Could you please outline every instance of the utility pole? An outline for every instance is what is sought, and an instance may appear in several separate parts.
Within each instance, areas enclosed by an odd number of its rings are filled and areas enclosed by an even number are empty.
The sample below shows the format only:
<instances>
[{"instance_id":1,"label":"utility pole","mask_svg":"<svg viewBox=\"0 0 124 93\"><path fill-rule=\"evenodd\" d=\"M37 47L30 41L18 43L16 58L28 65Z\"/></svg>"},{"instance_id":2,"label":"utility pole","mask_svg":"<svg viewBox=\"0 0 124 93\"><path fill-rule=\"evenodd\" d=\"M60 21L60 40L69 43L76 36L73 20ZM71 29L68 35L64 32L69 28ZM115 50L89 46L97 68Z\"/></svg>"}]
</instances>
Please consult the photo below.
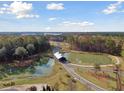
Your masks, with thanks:
<instances>
[{"instance_id":1,"label":"utility pole","mask_svg":"<svg viewBox=\"0 0 124 93\"><path fill-rule=\"evenodd\" d=\"M121 65L117 64L115 66L114 72L116 75L116 79L117 91L121 91L122 90L121 83L120 68L120 66Z\"/></svg>"}]
</instances>

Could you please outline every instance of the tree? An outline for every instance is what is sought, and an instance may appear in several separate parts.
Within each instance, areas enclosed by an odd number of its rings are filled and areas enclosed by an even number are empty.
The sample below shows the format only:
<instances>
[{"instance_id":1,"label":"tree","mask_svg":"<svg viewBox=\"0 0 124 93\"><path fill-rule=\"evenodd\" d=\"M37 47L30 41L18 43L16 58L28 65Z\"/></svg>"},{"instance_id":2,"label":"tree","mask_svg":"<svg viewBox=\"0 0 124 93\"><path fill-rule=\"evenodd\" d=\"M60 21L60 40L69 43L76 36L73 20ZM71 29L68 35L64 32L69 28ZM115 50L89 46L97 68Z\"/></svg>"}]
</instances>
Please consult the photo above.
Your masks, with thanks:
<instances>
[{"instance_id":1,"label":"tree","mask_svg":"<svg viewBox=\"0 0 124 93\"><path fill-rule=\"evenodd\" d=\"M37 91L37 87L35 86L31 86L30 89L30 91Z\"/></svg>"},{"instance_id":2,"label":"tree","mask_svg":"<svg viewBox=\"0 0 124 93\"><path fill-rule=\"evenodd\" d=\"M67 40L68 44L69 42L71 46L71 49L79 50L84 51L96 52L107 53L120 56L122 50L123 42L123 41L118 39L118 40L115 39L111 37L99 36L92 36L84 35L86 36L78 35L71 35L73 36L68 36L66 40Z\"/></svg>"},{"instance_id":3,"label":"tree","mask_svg":"<svg viewBox=\"0 0 124 93\"><path fill-rule=\"evenodd\" d=\"M23 47L24 45L24 39L22 37L18 37L16 38L15 39L15 47Z\"/></svg>"},{"instance_id":4,"label":"tree","mask_svg":"<svg viewBox=\"0 0 124 93\"><path fill-rule=\"evenodd\" d=\"M21 57L22 61L23 59L23 57L28 53L26 49L23 47L18 47L17 49L16 47L15 54L16 55L20 57Z\"/></svg>"},{"instance_id":5,"label":"tree","mask_svg":"<svg viewBox=\"0 0 124 93\"><path fill-rule=\"evenodd\" d=\"M35 54L40 52L44 52L50 49L50 46L48 41L46 37L47 36L26 36L28 35L24 36L19 36L13 35L15 36L0 36L0 61L4 61L7 60L5 61L9 60L9 62L13 62L11 61L15 59L13 58L19 57L23 59L24 55L26 58L28 55L28 51L30 55ZM18 50L18 47L21 47L21 49L19 48ZM22 48L23 46L23 50Z\"/></svg>"},{"instance_id":6,"label":"tree","mask_svg":"<svg viewBox=\"0 0 124 93\"><path fill-rule=\"evenodd\" d=\"M0 58L4 58L4 60L7 60L6 55L7 51L6 47L2 47L0 50Z\"/></svg>"},{"instance_id":7,"label":"tree","mask_svg":"<svg viewBox=\"0 0 124 93\"><path fill-rule=\"evenodd\" d=\"M31 56L34 52L35 50L34 44L28 44L26 47L26 48L28 51Z\"/></svg>"},{"instance_id":8,"label":"tree","mask_svg":"<svg viewBox=\"0 0 124 93\"><path fill-rule=\"evenodd\" d=\"M51 87L48 85L47 84L46 89L47 91L51 91Z\"/></svg>"},{"instance_id":9,"label":"tree","mask_svg":"<svg viewBox=\"0 0 124 93\"><path fill-rule=\"evenodd\" d=\"M120 56L122 51L123 43L123 41L119 41L116 47L116 52L115 50L116 55L119 55Z\"/></svg>"},{"instance_id":10,"label":"tree","mask_svg":"<svg viewBox=\"0 0 124 93\"><path fill-rule=\"evenodd\" d=\"M44 85L43 87L43 91L46 91L46 89Z\"/></svg>"},{"instance_id":11,"label":"tree","mask_svg":"<svg viewBox=\"0 0 124 93\"><path fill-rule=\"evenodd\" d=\"M97 64L94 64L95 73L98 73L96 72L101 70L100 64L96 63Z\"/></svg>"},{"instance_id":12,"label":"tree","mask_svg":"<svg viewBox=\"0 0 124 93\"><path fill-rule=\"evenodd\" d=\"M121 78L121 77L120 73L121 75L120 70L121 64L116 63L115 66L114 72L116 75L116 80L117 90L120 91L122 90L122 86L121 81L122 83Z\"/></svg>"}]
</instances>

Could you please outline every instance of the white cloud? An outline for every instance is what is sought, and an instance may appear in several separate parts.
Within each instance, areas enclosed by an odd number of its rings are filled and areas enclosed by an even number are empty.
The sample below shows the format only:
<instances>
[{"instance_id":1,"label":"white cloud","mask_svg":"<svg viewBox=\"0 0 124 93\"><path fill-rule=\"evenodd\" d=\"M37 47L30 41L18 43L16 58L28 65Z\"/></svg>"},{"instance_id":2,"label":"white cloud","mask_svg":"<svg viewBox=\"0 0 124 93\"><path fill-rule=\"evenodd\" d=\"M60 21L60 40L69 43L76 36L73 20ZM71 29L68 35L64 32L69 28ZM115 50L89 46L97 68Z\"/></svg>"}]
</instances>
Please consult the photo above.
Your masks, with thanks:
<instances>
[{"instance_id":1,"label":"white cloud","mask_svg":"<svg viewBox=\"0 0 124 93\"><path fill-rule=\"evenodd\" d=\"M49 21L53 21L56 20L56 17L53 17L49 18Z\"/></svg>"},{"instance_id":2,"label":"white cloud","mask_svg":"<svg viewBox=\"0 0 124 93\"><path fill-rule=\"evenodd\" d=\"M50 30L52 28L50 27L46 27L45 30Z\"/></svg>"},{"instance_id":3,"label":"white cloud","mask_svg":"<svg viewBox=\"0 0 124 93\"><path fill-rule=\"evenodd\" d=\"M4 12L0 10L0 14L4 14Z\"/></svg>"},{"instance_id":4,"label":"white cloud","mask_svg":"<svg viewBox=\"0 0 124 93\"><path fill-rule=\"evenodd\" d=\"M63 22L62 22L51 27L52 28L48 31L59 32L64 32L62 31L67 32L73 32L82 31L80 32L93 31L94 29L94 25L96 25L92 22L86 21L77 21L79 22L73 21L65 21Z\"/></svg>"},{"instance_id":5,"label":"white cloud","mask_svg":"<svg viewBox=\"0 0 124 93\"><path fill-rule=\"evenodd\" d=\"M33 14L31 13L33 6L32 8L32 3L29 3L16 1L14 3L13 1L10 5L6 4L3 4L3 7L0 8L0 13L3 14L12 14L16 16L16 18L20 19L21 18L38 18L39 16L40 15Z\"/></svg>"},{"instance_id":6,"label":"white cloud","mask_svg":"<svg viewBox=\"0 0 124 93\"><path fill-rule=\"evenodd\" d=\"M119 9L119 7L122 3L122 1L118 1L118 2L111 4L105 9L102 11L104 14L111 14L117 12L119 12L118 7Z\"/></svg>"},{"instance_id":7,"label":"white cloud","mask_svg":"<svg viewBox=\"0 0 124 93\"><path fill-rule=\"evenodd\" d=\"M94 29L94 25L96 25L92 22L86 21L78 22L72 21L74 22L69 21L65 21L63 22L63 21L57 24L42 26L40 27L42 28L36 28L35 31L39 31L44 32L44 31L49 32L83 32L92 31L96 31Z\"/></svg>"},{"instance_id":8,"label":"white cloud","mask_svg":"<svg viewBox=\"0 0 124 93\"><path fill-rule=\"evenodd\" d=\"M6 4L3 4L4 7L8 7L10 5Z\"/></svg>"},{"instance_id":9,"label":"white cloud","mask_svg":"<svg viewBox=\"0 0 124 93\"><path fill-rule=\"evenodd\" d=\"M47 4L46 8L49 10L63 10L64 8L64 4L62 3L49 3L51 4Z\"/></svg>"},{"instance_id":10,"label":"white cloud","mask_svg":"<svg viewBox=\"0 0 124 93\"><path fill-rule=\"evenodd\" d=\"M19 15L15 17L18 19L23 18L39 18L39 15L27 14L23 15Z\"/></svg>"},{"instance_id":11,"label":"white cloud","mask_svg":"<svg viewBox=\"0 0 124 93\"><path fill-rule=\"evenodd\" d=\"M78 26L83 27L90 26L94 25L94 23L86 21L80 22L76 22L64 21L62 24L65 26Z\"/></svg>"}]
</instances>

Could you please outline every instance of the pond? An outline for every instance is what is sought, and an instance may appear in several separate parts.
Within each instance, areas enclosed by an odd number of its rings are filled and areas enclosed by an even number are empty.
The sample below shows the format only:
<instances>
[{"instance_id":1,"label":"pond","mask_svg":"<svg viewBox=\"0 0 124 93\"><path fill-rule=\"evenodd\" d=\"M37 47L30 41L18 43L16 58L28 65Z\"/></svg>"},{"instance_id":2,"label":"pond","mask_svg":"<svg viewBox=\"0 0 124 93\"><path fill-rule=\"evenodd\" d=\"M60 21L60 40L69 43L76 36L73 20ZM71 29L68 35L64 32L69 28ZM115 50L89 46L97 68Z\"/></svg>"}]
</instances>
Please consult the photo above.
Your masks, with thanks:
<instances>
[{"instance_id":1,"label":"pond","mask_svg":"<svg viewBox=\"0 0 124 93\"><path fill-rule=\"evenodd\" d=\"M45 76L49 75L52 71L54 64L55 64L54 59L51 59L51 57L48 61L48 63L40 65L33 67L35 68L35 72L34 70L33 76Z\"/></svg>"},{"instance_id":2,"label":"pond","mask_svg":"<svg viewBox=\"0 0 124 93\"><path fill-rule=\"evenodd\" d=\"M35 61L34 64L29 66L30 67L20 67L22 68L15 67L5 66L3 70L0 71L0 78L3 79L6 77L7 74L7 78L10 80L14 80L18 78L20 78L20 74L22 78L23 77L27 77L26 78L30 77L29 78L41 76L46 76L50 74L51 74L51 73L53 69L53 65L54 67L55 63L54 59L50 58L43 58L39 59L36 63ZM28 76L26 74L27 72ZM15 76L16 74L16 78Z\"/></svg>"}]
</instances>

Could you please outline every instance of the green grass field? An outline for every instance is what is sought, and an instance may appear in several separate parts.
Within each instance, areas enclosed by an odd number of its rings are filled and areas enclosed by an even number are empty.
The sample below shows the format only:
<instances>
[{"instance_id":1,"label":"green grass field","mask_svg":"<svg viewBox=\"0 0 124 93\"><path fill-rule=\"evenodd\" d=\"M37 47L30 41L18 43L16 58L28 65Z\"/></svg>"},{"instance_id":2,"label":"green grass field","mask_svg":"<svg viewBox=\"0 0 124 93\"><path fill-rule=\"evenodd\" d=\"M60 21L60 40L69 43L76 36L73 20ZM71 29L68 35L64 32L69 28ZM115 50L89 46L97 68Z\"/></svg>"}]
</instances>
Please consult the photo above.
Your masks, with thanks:
<instances>
[{"instance_id":1,"label":"green grass field","mask_svg":"<svg viewBox=\"0 0 124 93\"><path fill-rule=\"evenodd\" d=\"M100 65L107 64L111 64L115 62L112 62L111 58L110 58L105 54L90 53L86 52L80 52L76 51L75 53L74 51L70 53L68 57L68 60L73 63L80 64L92 65L97 64L102 64Z\"/></svg>"},{"instance_id":2,"label":"green grass field","mask_svg":"<svg viewBox=\"0 0 124 93\"><path fill-rule=\"evenodd\" d=\"M124 56L124 50L122 50L121 55L123 58Z\"/></svg>"}]
</instances>

